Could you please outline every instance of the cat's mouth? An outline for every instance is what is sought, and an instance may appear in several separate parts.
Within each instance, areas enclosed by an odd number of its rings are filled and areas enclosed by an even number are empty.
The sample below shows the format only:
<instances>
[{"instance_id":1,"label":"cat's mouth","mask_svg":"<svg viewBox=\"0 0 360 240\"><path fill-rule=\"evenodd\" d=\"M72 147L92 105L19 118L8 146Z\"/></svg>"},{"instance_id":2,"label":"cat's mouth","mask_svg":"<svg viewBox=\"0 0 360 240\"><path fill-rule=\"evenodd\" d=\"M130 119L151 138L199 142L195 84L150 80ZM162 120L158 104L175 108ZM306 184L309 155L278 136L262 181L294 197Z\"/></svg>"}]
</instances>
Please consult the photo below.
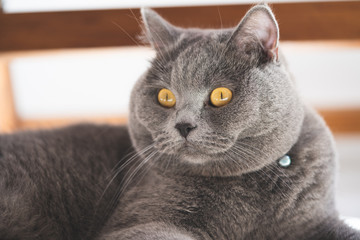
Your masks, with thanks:
<instances>
[{"instance_id":1,"label":"cat's mouth","mask_svg":"<svg viewBox=\"0 0 360 240\"><path fill-rule=\"evenodd\" d=\"M176 141L172 141L168 144L159 144L160 140L156 147L159 152L165 154L173 156L184 161L196 164L202 164L209 161L217 160L219 156L221 156L231 148L234 145L229 141L227 145L223 144L221 145L199 140L183 139L179 139Z\"/></svg>"},{"instance_id":2,"label":"cat's mouth","mask_svg":"<svg viewBox=\"0 0 360 240\"><path fill-rule=\"evenodd\" d=\"M214 154L226 151L228 149L226 148L213 145L210 145L200 141L191 141L185 140L181 145L178 150L180 154L191 155L205 155Z\"/></svg>"},{"instance_id":3,"label":"cat's mouth","mask_svg":"<svg viewBox=\"0 0 360 240\"><path fill-rule=\"evenodd\" d=\"M234 144L234 142L231 138L208 136L204 136L196 138L182 138L174 139L170 137L165 137L163 135L155 138L156 147L158 151L166 154L177 155L195 156L202 155L212 155L225 152L229 150Z\"/></svg>"},{"instance_id":4,"label":"cat's mouth","mask_svg":"<svg viewBox=\"0 0 360 240\"><path fill-rule=\"evenodd\" d=\"M197 155L201 154L201 155L209 153L209 149L204 146L203 144L190 141L184 139L182 140L177 142L170 145L159 145L158 148L161 152L169 154L182 155Z\"/></svg>"},{"instance_id":5,"label":"cat's mouth","mask_svg":"<svg viewBox=\"0 0 360 240\"><path fill-rule=\"evenodd\" d=\"M180 148L179 150L180 152L189 153L195 153L199 151L200 150L202 150L198 148L200 147L195 145L196 144L191 143L188 141L184 141L184 142Z\"/></svg>"}]
</instances>

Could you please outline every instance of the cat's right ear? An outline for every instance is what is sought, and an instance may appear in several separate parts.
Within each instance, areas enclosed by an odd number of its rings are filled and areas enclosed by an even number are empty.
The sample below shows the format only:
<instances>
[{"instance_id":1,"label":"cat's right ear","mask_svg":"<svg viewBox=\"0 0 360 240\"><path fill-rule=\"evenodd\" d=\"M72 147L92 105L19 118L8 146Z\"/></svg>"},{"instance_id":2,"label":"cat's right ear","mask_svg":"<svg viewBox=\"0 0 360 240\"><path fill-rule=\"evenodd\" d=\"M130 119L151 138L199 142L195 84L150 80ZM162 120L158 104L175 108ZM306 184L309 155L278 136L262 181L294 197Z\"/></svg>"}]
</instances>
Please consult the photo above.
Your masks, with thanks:
<instances>
[{"instance_id":1,"label":"cat's right ear","mask_svg":"<svg viewBox=\"0 0 360 240\"><path fill-rule=\"evenodd\" d=\"M278 24L272 11L268 5L264 4L260 4L251 8L244 17L236 28L232 35L231 39L233 39L239 47L249 46L253 45L254 46L260 45L267 58L277 60L278 58L279 31Z\"/></svg>"},{"instance_id":2,"label":"cat's right ear","mask_svg":"<svg viewBox=\"0 0 360 240\"><path fill-rule=\"evenodd\" d=\"M165 49L176 42L176 41L180 35L180 29L172 25L164 19L161 16L151 9L147 8L141 8L141 13L145 28L144 31L146 38L150 43L155 50L160 51Z\"/></svg>"}]
</instances>

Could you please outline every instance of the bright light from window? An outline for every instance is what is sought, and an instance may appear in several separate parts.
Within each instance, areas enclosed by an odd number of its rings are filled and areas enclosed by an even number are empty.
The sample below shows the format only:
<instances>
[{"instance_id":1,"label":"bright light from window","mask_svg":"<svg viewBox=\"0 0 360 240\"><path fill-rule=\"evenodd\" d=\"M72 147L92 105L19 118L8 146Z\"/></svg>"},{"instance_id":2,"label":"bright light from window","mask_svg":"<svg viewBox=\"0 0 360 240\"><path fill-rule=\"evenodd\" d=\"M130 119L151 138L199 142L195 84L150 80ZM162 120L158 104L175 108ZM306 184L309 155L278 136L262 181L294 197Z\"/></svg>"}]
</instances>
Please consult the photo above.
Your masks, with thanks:
<instances>
[{"instance_id":1,"label":"bright light from window","mask_svg":"<svg viewBox=\"0 0 360 240\"><path fill-rule=\"evenodd\" d=\"M252 4L260 2L263 2L263 0L196 0L183 0L179 1L161 0L133 0L129 1L121 0L63 0L56 0L2 0L3 8L5 13L30 12L59 11L89 10L104 9L138 8L143 6L152 7L164 7L187 6L219 5L234 4ZM298 0L270 0L269 2L299 2ZM304 0L300 2L315 1L326 1L324 0Z\"/></svg>"}]
</instances>

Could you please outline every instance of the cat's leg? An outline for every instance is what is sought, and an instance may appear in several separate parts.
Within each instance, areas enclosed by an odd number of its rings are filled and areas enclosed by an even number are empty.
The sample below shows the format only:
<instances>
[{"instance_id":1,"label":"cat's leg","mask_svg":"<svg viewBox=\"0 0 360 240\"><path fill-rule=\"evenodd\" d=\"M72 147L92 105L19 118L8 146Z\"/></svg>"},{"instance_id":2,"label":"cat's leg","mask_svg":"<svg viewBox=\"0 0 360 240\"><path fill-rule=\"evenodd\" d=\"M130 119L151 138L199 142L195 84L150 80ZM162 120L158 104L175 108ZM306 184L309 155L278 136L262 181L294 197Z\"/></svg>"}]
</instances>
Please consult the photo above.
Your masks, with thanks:
<instances>
[{"instance_id":1,"label":"cat's leg","mask_svg":"<svg viewBox=\"0 0 360 240\"><path fill-rule=\"evenodd\" d=\"M129 228L111 232L103 234L99 237L99 240L196 240L190 233L185 230L178 228L174 226L162 223L155 222L151 223L139 225Z\"/></svg>"}]
</instances>

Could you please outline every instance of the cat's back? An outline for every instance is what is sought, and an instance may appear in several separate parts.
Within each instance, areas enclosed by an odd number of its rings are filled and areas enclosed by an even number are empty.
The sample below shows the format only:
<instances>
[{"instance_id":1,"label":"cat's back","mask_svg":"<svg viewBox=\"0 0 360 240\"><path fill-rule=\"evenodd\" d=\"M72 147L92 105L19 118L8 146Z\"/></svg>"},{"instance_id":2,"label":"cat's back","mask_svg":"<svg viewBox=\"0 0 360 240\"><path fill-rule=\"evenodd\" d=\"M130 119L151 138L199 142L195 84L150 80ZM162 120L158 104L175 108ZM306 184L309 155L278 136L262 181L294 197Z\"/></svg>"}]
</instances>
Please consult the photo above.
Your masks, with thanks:
<instances>
[{"instance_id":1,"label":"cat's back","mask_svg":"<svg viewBox=\"0 0 360 240\"><path fill-rule=\"evenodd\" d=\"M96 217L95 208L102 209L111 194L111 186L108 194L104 194L103 201L98 202L104 190L112 168L124 155L126 151L131 151L131 145L126 127L98 126L90 125L78 125L55 130L31 132L22 132L10 135L0 135L0 222L0 233L1 239L82 239L90 230L95 231L102 226L93 222Z\"/></svg>"}]
</instances>

